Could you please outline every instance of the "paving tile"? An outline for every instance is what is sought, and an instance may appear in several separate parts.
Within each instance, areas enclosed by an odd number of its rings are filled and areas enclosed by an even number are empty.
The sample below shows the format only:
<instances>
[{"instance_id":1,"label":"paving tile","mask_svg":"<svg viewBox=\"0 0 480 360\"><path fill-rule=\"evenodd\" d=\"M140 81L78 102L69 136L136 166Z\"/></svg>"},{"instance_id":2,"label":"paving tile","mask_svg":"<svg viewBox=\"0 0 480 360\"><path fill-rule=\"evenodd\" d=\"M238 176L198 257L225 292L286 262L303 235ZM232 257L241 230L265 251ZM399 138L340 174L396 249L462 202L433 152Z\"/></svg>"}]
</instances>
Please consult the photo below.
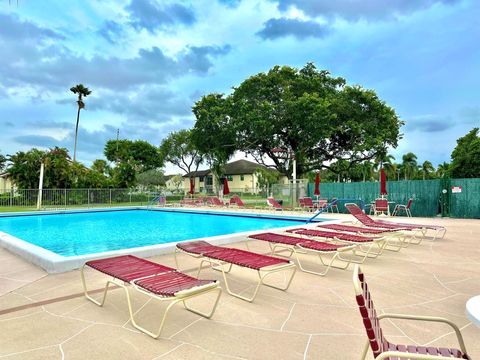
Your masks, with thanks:
<instances>
[{"instance_id":1,"label":"paving tile","mask_svg":"<svg viewBox=\"0 0 480 360\"><path fill-rule=\"evenodd\" d=\"M222 355L228 355L248 359L276 359L302 359L308 342L308 335L298 334L233 325L204 320L200 320L184 331L173 337L173 340L177 340L199 346L208 351Z\"/></svg>"},{"instance_id":2,"label":"paving tile","mask_svg":"<svg viewBox=\"0 0 480 360\"><path fill-rule=\"evenodd\" d=\"M107 360L124 359L149 360L159 356L175 348L178 343L165 339L154 339L141 333L135 333L126 329L102 324L97 324L87 328L80 334L66 341L62 346L65 355L65 359L77 360L92 359L103 359Z\"/></svg>"}]
</instances>

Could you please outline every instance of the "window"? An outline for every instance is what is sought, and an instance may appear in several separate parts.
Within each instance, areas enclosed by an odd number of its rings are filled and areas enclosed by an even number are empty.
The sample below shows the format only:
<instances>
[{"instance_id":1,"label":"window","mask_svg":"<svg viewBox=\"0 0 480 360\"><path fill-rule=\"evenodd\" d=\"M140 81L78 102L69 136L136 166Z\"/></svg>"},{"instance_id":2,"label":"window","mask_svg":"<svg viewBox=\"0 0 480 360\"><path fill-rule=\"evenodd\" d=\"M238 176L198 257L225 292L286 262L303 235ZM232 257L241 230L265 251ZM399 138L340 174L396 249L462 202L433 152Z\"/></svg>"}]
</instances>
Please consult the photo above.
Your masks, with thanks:
<instances>
[{"instance_id":1,"label":"window","mask_svg":"<svg viewBox=\"0 0 480 360\"><path fill-rule=\"evenodd\" d=\"M202 176L199 177L199 182L204 182L204 177Z\"/></svg>"},{"instance_id":2,"label":"window","mask_svg":"<svg viewBox=\"0 0 480 360\"><path fill-rule=\"evenodd\" d=\"M233 176L232 175L228 175L227 178L228 181L233 181Z\"/></svg>"},{"instance_id":3,"label":"window","mask_svg":"<svg viewBox=\"0 0 480 360\"><path fill-rule=\"evenodd\" d=\"M240 175L240 180L243 181L244 181L244 175Z\"/></svg>"}]
</instances>

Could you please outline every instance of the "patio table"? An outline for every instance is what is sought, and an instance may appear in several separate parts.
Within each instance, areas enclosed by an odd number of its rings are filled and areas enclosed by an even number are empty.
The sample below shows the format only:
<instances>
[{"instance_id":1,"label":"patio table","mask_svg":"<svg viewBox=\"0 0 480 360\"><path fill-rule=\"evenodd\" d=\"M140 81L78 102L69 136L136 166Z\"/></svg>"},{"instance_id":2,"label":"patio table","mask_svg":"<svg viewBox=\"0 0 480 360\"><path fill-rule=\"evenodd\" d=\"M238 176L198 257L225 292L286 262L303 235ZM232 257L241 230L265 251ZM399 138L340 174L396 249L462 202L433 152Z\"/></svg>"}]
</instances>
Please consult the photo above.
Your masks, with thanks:
<instances>
[{"instance_id":1,"label":"patio table","mask_svg":"<svg viewBox=\"0 0 480 360\"><path fill-rule=\"evenodd\" d=\"M471 298L467 301L466 306L466 312L467 316L472 323L478 327L480 327L480 295Z\"/></svg>"}]
</instances>

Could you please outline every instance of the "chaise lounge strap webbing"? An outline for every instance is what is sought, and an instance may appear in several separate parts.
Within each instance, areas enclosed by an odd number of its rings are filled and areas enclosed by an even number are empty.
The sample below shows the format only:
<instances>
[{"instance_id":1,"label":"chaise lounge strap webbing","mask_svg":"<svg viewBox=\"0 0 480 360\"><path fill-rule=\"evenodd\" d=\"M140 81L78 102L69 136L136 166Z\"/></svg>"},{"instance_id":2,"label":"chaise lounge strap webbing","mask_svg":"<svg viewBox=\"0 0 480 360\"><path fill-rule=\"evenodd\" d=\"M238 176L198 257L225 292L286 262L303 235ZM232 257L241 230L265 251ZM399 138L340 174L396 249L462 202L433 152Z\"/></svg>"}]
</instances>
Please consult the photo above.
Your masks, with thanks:
<instances>
[{"instance_id":1,"label":"chaise lounge strap webbing","mask_svg":"<svg viewBox=\"0 0 480 360\"><path fill-rule=\"evenodd\" d=\"M122 281L127 282L143 277L161 273L175 271L175 269L165 266L143 259L130 255L126 255L122 256L114 257L103 259L93 260L86 263L89 267L93 268L101 272L116 278Z\"/></svg>"},{"instance_id":2,"label":"chaise lounge strap webbing","mask_svg":"<svg viewBox=\"0 0 480 360\"><path fill-rule=\"evenodd\" d=\"M295 237L287 235L272 233L263 233L249 236L251 238L270 242L295 246L298 245L304 248L319 251L336 251L340 248L344 247L344 245L340 245L329 243L319 241L307 240L303 238Z\"/></svg>"},{"instance_id":3,"label":"chaise lounge strap webbing","mask_svg":"<svg viewBox=\"0 0 480 360\"><path fill-rule=\"evenodd\" d=\"M310 229L295 229L291 230L287 230L287 231L302 235L329 238L335 238L346 241L359 243L370 242L376 240L375 238L343 233L338 233L327 231L316 230Z\"/></svg>"},{"instance_id":4,"label":"chaise lounge strap webbing","mask_svg":"<svg viewBox=\"0 0 480 360\"><path fill-rule=\"evenodd\" d=\"M441 348L420 346L410 345L399 345L388 343L388 351L396 351L426 355L434 355L447 357L461 359L470 359L467 355L463 354L461 350L453 348ZM390 360L399 360L399 358L395 357L391 357Z\"/></svg>"},{"instance_id":5,"label":"chaise lounge strap webbing","mask_svg":"<svg viewBox=\"0 0 480 360\"><path fill-rule=\"evenodd\" d=\"M299 244L302 248L307 249L324 252L333 252L338 251L339 248L347 247L345 245L341 245L329 243L322 242L320 241L307 240Z\"/></svg>"},{"instance_id":6,"label":"chaise lounge strap webbing","mask_svg":"<svg viewBox=\"0 0 480 360\"><path fill-rule=\"evenodd\" d=\"M304 239L296 237L279 234L271 233L261 233L263 234L258 234L250 235L249 238L265 241L276 243L284 244L293 246L306 241Z\"/></svg>"},{"instance_id":7,"label":"chaise lounge strap webbing","mask_svg":"<svg viewBox=\"0 0 480 360\"><path fill-rule=\"evenodd\" d=\"M382 224L397 226L401 227L418 229L421 228L433 230L441 230L446 229L442 226L431 225L419 224L414 224L400 223L387 221L381 220L377 220L376 223L384 225Z\"/></svg>"},{"instance_id":8,"label":"chaise lounge strap webbing","mask_svg":"<svg viewBox=\"0 0 480 360\"><path fill-rule=\"evenodd\" d=\"M200 280L177 271L166 273L135 281L135 285L145 289L157 295L170 297L181 291L216 283L215 281L209 280Z\"/></svg>"},{"instance_id":9,"label":"chaise lounge strap webbing","mask_svg":"<svg viewBox=\"0 0 480 360\"><path fill-rule=\"evenodd\" d=\"M199 255L203 255L206 252L212 250L213 245L212 245L205 241L190 241L186 242L180 242L176 244L176 247L186 252Z\"/></svg>"},{"instance_id":10,"label":"chaise lounge strap webbing","mask_svg":"<svg viewBox=\"0 0 480 360\"><path fill-rule=\"evenodd\" d=\"M181 243L177 244L177 247L187 252L202 255L206 257L234 264L243 267L252 268L250 269L258 270L269 266L289 263L289 260L258 254L243 250L231 248L225 248L212 245L204 241L193 242L189 242L186 246Z\"/></svg>"},{"instance_id":11,"label":"chaise lounge strap webbing","mask_svg":"<svg viewBox=\"0 0 480 360\"><path fill-rule=\"evenodd\" d=\"M373 228L364 228L356 226L345 225L339 224L327 224L323 225L318 225L318 227L329 229L337 231L356 232L359 232L367 234L381 234L387 232L391 232L395 230L391 229L385 229L385 230Z\"/></svg>"}]
</instances>

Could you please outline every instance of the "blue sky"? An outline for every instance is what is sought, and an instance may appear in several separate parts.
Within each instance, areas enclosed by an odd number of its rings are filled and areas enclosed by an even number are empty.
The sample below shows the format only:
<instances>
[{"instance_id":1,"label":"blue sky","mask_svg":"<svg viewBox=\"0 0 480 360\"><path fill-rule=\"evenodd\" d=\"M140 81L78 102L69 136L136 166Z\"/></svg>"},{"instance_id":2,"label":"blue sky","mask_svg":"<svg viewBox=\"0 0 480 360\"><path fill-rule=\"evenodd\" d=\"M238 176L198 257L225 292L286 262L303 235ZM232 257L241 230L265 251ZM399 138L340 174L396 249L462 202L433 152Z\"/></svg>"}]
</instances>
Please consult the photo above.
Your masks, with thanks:
<instances>
[{"instance_id":1,"label":"blue sky","mask_svg":"<svg viewBox=\"0 0 480 360\"><path fill-rule=\"evenodd\" d=\"M72 149L76 110L75 96L68 91L71 86L81 82L94 91L86 100L86 110L82 113L77 158L88 164L96 158L102 158L105 141L115 138L118 127L122 138L147 140L156 145L171 131L191 127L194 121L190 108L202 95L212 92L227 92L248 76L267 70L276 64L300 67L312 60L318 68L331 70L332 75L345 77L349 83L375 89L381 98L394 108L406 124L402 129L404 136L397 149L391 151L399 162L402 154L411 151L417 154L419 161L430 160L436 165L449 159L458 138L480 124L480 28L478 21L480 2L472 0L273 0L269 1L231 0L160 1L151 0L17 1L1 0L0 8L0 152L6 154L35 147L63 146Z\"/></svg>"}]
</instances>

